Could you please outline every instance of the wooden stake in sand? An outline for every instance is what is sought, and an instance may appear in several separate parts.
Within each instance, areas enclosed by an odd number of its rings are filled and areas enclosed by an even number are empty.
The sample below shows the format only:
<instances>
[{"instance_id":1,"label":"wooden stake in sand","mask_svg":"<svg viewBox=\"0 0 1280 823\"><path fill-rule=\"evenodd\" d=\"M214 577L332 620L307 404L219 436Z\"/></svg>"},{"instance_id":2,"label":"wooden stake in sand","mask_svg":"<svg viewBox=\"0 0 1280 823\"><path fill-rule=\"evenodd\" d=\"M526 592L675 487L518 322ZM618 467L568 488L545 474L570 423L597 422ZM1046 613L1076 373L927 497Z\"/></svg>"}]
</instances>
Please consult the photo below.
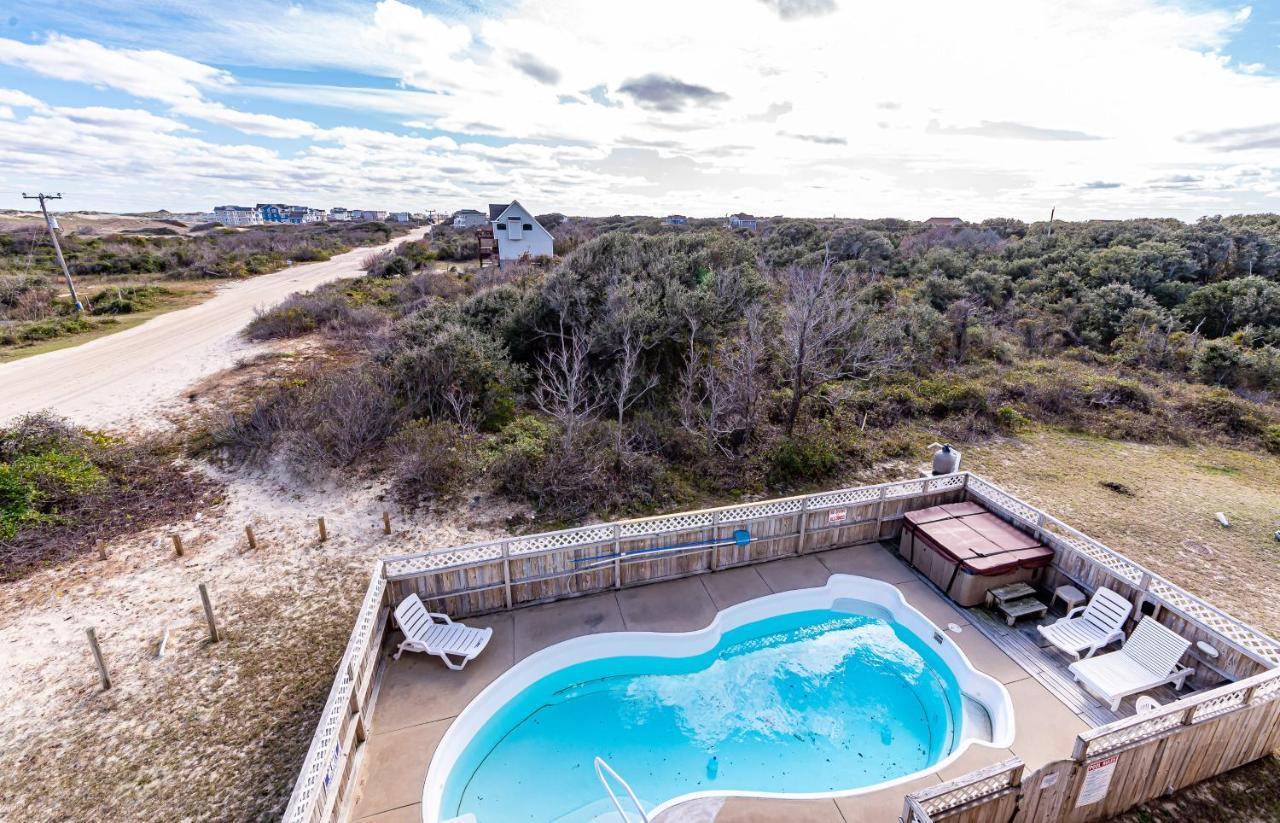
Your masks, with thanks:
<instances>
[{"instance_id":1,"label":"wooden stake in sand","mask_svg":"<svg viewBox=\"0 0 1280 823\"><path fill-rule=\"evenodd\" d=\"M319 533L319 539L321 543L325 542L327 539L327 531L324 517L318 517L317 521Z\"/></svg>"},{"instance_id":2,"label":"wooden stake in sand","mask_svg":"<svg viewBox=\"0 0 1280 823\"><path fill-rule=\"evenodd\" d=\"M382 513L383 525L383 532L386 536L391 534L391 525L389 512L385 511Z\"/></svg>"},{"instance_id":3,"label":"wooden stake in sand","mask_svg":"<svg viewBox=\"0 0 1280 823\"><path fill-rule=\"evenodd\" d=\"M175 555L178 557L184 557L184 549L182 539L179 534L176 533L171 536L175 551Z\"/></svg>"},{"instance_id":4,"label":"wooden stake in sand","mask_svg":"<svg viewBox=\"0 0 1280 823\"><path fill-rule=\"evenodd\" d=\"M256 550L257 546L256 540L251 526L247 525L246 524L245 531L248 540L249 550Z\"/></svg>"},{"instance_id":5,"label":"wooden stake in sand","mask_svg":"<svg viewBox=\"0 0 1280 823\"><path fill-rule=\"evenodd\" d=\"M206 584L200 583L198 587L200 596L202 601L209 630L211 642L219 642L220 638L211 603Z\"/></svg>"},{"instance_id":6,"label":"wooden stake in sand","mask_svg":"<svg viewBox=\"0 0 1280 823\"><path fill-rule=\"evenodd\" d=\"M96 540L96 545L98 558L101 562L107 560L108 556L103 540Z\"/></svg>"},{"instance_id":7,"label":"wooden stake in sand","mask_svg":"<svg viewBox=\"0 0 1280 823\"><path fill-rule=\"evenodd\" d=\"M85 630L90 646L93 655L98 667L99 671L101 687L103 691L111 689L111 682L99 645L96 635L96 631L94 627L87 627Z\"/></svg>"}]
</instances>

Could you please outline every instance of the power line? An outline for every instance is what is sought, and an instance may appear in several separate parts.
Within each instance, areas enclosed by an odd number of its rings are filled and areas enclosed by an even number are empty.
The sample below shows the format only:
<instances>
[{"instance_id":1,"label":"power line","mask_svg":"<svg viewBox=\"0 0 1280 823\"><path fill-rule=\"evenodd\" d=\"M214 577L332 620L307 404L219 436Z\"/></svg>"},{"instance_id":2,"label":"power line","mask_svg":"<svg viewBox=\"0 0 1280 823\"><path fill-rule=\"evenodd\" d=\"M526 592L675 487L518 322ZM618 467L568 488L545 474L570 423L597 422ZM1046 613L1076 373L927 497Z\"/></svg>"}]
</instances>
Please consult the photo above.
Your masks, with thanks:
<instances>
[{"instance_id":1,"label":"power line","mask_svg":"<svg viewBox=\"0 0 1280 823\"><path fill-rule=\"evenodd\" d=\"M23 199L35 199L39 201L41 210L52 240L57 260L64 274L73 303L77 312L82 314L84 310L76 292L72 278L62 252L53 220L46 209L46 200L62 199L61 193L49 194L39 193L33 196L23 192Z\"/></svg>"}]
</instances>

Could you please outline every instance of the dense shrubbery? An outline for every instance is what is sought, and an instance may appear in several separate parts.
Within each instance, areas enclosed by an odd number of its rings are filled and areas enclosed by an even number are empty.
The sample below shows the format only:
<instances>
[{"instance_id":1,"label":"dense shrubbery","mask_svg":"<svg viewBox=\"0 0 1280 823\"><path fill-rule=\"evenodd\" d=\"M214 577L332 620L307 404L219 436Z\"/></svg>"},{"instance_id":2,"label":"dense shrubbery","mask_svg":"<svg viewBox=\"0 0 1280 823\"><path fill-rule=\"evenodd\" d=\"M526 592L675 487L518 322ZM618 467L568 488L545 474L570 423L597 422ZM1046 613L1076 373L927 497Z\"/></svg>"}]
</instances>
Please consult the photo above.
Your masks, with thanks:
<instances>
[{"instance_id":1,"label":"dense shrubbery","mask_svg":"<svg viewBox=\"0 0 1280 823\"><path fill-rule=\"evenodd\" d=\"M952 231L901 221L776 220L759 234L723 231L711 221L669 228L650 218L565 219L554 230L563 259L549 270L526 265L460 273L432 269L466 233L439 232L433 243L410 243L367 262L368 276L292 299L255 322L250 334L279 336L322 330L360 364L350 372L317 375L260 399L225 426L222 440L233 452L290 454L311 466L356 465L364 456L390 464L402 499L435 500L481 477L559 520L614 508L643 509L693 494L789 488L827 482L840 472L904 453L927 437L975 438L1046 423L1132 439L1184 441L1207 435L1278 447L1273 393L1280 388L1280 300L1280 218L1268 215L1205 220L1192 226L1165 219L1055 225L1051 238L1045 225L1003 219ZM367 398L340 404L328 382L358 383ZM349 422L320 438L327 414ZM359 324L346 319L347 311L365 312Z\"/></svg>"},{"instance_id":2,"label":"dense shrubbery","mask_svg":"<svg viewBox=\"0 0 1280 823\"><path fill-rule=\"evenodd\" d=\"M210 481L176 466L168 456L150 444L129 445L97 433L78 429L46 413L26 416L0 432L0 579L14 578L42 564L59 561L92 547L94 538L107 539L158 522L181 517L207 503L215 487Z\"/></svg>"}]
</instances>

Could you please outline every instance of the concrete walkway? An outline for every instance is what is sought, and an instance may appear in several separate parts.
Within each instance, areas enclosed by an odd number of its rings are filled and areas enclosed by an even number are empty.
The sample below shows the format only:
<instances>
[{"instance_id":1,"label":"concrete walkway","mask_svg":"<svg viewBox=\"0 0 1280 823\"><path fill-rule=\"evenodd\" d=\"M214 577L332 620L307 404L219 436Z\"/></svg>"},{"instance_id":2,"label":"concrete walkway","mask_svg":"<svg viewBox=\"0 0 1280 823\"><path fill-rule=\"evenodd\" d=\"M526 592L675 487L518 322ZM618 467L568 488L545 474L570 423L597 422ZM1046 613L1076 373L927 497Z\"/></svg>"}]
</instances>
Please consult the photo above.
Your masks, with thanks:
<instances>
[{"instance_id":1,"label":"concrete walkway","mask_svg":"<svg viewBox=\"0 0 1280 823\"><path fill-rule=\"evenodd\" d=\"M361 770L361 787L352 818L379 823L421 823L421 792L433 751L452 720L481 690L518 661L554 643L585 634L618 631L692 631L708 624L716 612L736 603L780 591L824 585L832 573L858 574L895 584L909 602L937 625L960 624L961 634L951 635L976 667L1005 683L1013 699L1017 731L1011 749L973 746L951 765L904 785L862 795L831 800L787 801L738 798L682 805L664 814L658 823L698 820L719 823L749 823L785 820L800 823L845 823L898 820L904 793L953 778L1018 754L1030 770L1069 755L1076 735L1089 726L969 623L967 615L941 596L890 551L877 544L835 550L549 604L467 620L469 624L495 629L488 649L462 672L447 671L437 658L410 654L386 665Z\"/></svg>"}]
</instances>

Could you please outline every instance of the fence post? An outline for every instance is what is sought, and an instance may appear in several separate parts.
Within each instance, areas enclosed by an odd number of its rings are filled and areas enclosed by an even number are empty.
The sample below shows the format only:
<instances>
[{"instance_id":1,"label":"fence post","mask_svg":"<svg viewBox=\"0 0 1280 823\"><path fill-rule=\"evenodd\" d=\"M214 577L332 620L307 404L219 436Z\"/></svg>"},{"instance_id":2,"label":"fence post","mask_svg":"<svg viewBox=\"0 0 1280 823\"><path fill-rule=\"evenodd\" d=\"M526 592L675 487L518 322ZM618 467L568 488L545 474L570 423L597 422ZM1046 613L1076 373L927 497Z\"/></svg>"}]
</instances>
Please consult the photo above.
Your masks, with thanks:
<instances>
[{"instance_id":1,"label":"fence post","mask_svg":"<svg viewBox=\"0 0 1280 823\"><path fill-rule=\"evenodd\" d=\"M511 610L513 606L511 577L510 572L510 555L509 550L510 542L504 540L502 544L502 560L505 600L505 605L507 610Z\"/></svg>"},{"instance_id":2,"label":"fence post","mask_svg":"<svg viewBox=\"0 0 1280 823\"><path fill-rule=\"evenodd\" d=\"M711 552L709 566L712 571L718 570L719 565L718 561L719 549L719 537L718 533L721 520L721 512L717 510L712 515L712 519Z\"/></svg>"},{"instance_id":3,"label":"fence post","mask_svg":"<svg viewBox=\"0 0 1280 823\"><path fill-rule=\"evenodd\" d=\"M807 519L810 496L806 495L802 501L799 516L799 526L798 533L797 556L806 553L807 531Z\"/></svg>"},{"instance_id":4,"label":"fence post","mask_svg":"<svg viewBox=\"0 0 1280 823\"><path fill-rule=\"evenodd\" d=\"M883 516L888 487L882 485L880 488L876 511L876 523L875 542L881 541L881 534L883 526Z\"/></svg>"},{"instance_id":5,"label":"fence post","mask_svg":"<svg viewBox=\"0 0 1280 823\"><path fill-rule=\"evenodd\" d=\"M327 541L327 532L325 519L322 515L317 520L319 536L319 540L322 544Z\"/></svg>"},{"instance_id":6,"label":"fence post","mask_svg":"<svg viewBox=\"0 0 1280 823\"><path fill-rule=\"evenodd\" d=\"M174 547L176 557L184 557L184 549L182 539L180 535L175 533L171 536Z\"/></svg>"},{"instance_id":7,"label":"fence post","mask_svg":"<svg viewBox=\"0 0 1280 823\"><path fill-rule=\"evenodd\" d=\"M614 558L613 566L614 570L614 590L621 589L621 581L620 544L621 530L619 525L615 524L612 528L613 535L613 539L612 543Z\"/></svg>"},{"instance_id":8,"label":"fence post","mask_svg":"<svg viewBox=\"0 0 1280 823\"><path fill-rule=\"evenodd\" d=\"M391 525L389 512L385 510L382 512L383 530L384 535L391 535Z\"/></svg>"},{"instance_id":9,"label":"fence post","mask_svg":"<svg viewBox=\"0 0 1280 823\"><path fill-rule=\"evenodd\" d=\"M108 557L107 551L103 540L100 539L95 541L96 543L97 554L100 561L106 561Z\"/></svg>"},{"instance_id":10,"label":"fence post","mask_svg":"<svg viewBox=\"0 0 1280 823\"><path fill-rule=\"evenodd\" d=\"M220 637L206 584L200 583L198 586L199 593L201 598L209 630L211 642L217 643L220 639Z\"/></svg>"},{"instance_id":11,"label":"fence post","mask_svg":"<svg viewBox=\"0 0 1280 823\"><path fill-rule=\"evenodd\" d=\"M257 550L257 544L255 536L251 526L246 524L245 531L248 541L249 550Z\"/></svg>"},{"instance_id":12,"label":"fence post","mask_svg":"<svg viewBox=\"0 0 1280 823\"><path fill-rule=\"evenodd\" d=\"M96 631L94 627L87 627L85 630L90 646L93 655L99 670L101 688L104 691L111 689L111 682L99 645L96 635Z\"/></svg>"}]
</instances>

